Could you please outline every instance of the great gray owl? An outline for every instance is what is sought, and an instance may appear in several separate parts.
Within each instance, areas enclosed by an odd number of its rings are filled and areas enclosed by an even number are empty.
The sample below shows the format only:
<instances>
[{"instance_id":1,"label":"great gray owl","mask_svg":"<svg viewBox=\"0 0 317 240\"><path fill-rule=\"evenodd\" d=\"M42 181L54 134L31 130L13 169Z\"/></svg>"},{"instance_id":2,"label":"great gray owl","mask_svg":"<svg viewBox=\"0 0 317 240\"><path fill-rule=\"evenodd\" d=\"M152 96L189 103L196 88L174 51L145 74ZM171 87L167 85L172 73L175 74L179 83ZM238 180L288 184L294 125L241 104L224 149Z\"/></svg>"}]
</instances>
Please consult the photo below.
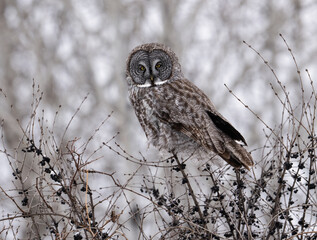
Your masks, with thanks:
<instances>
[{"instance_id":1,"label":"great gray owl","mask_svg":"<svg viewBox=\"0 0 317 240\"><path fill-rule=\"evenodd\" d=\"M243 166L248 169L254 164L251 156L238 141L246 145L244 137L216 110L214 106L205 94L197 87L183 76L178 59L173 51L169 48L161 44L153 43L149 43L134 48L127 59L126 78L128 85L129 97L139 121L149 141L156 147L175 153L183 151L191 151L202 150L210 153L214 152L235 168Z\"/></svg>"}]
</instances>

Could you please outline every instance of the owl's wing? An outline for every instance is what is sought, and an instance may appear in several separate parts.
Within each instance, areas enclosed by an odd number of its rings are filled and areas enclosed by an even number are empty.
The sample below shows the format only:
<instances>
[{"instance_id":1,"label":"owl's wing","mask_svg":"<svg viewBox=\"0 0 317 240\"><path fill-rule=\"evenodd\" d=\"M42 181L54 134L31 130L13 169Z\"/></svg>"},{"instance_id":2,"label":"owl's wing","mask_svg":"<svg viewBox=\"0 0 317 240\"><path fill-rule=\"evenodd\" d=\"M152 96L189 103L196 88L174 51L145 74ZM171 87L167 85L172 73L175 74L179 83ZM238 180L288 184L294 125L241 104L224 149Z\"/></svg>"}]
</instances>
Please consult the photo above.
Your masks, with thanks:
<instances>
[{"instance_id":1,"label":"owl's wing","mask_svg":"<svg viewBox=\"0 0 317 240\"><path fill-rule=\"evenodd\" d=\"M160 111L159 118L162 121L168 124L173 130L181 132L196 141L201 142L200 137L201 139L201 137L197 128L197 127L191 124L186 124L184 120L186 120L187 119L183 116L181 119L174 108L175 111L172 112L172 114L167 112L168 111Z\"/></svg>"},{"instance_id":2,"label":"owl's wing","mask_svg":"<svg viewBox=\"0 0 317 240\"><path fill-rule=\"evenodd\" d=\"M215 148L218 152L222 153L225 151L224 140L221 134L221 131L218 130L215 124L211 121L206 112L201 110L195 114L180 110L177 105L173 105L166 109L162 108L158 111L159 115L158 118L164 122L168 125L175 131L181 132L190 138L198 142L206 149L211 149ZM203 114L206 116L201 116Z\"/></svg>"},{"instance_id":3,"label":"owl's wing","mask_svg":"<svg viewBox=\"0 0 317 240\"><path fill-rule=\"evenodd\" d=\"M177 112L177 108L171 107L172 112L168 113L162 110L159 118L170 126L173 130L181 132L190 138L200 143L205 149L209 149L216 152L220 156L231 165L237 168L243 166L247 169L250 169L250 166L253 166L253 161L251 155L239 144L235 141L241 141L246 144L242 135L222 116L208 110L204 111L200 110L199 115L189 114L184 115L183 113Z\"/></svg>"},{"instance_id":4,"label":"owl's wing","mask_svg":"<svg viewBox=\"0 0 317 240\"><path fill-rule=\"evenodd\" d=\"M206 110L206 112L210 118L216 126L220 130L226 134L233 139L237 141L242 141L247 147L247 144L243 136L225 119L220 115L216 113Z\"/></svg>"},{"instance_id":5,"label":"owl's wing","mask_svg":"<svg viewBox=\"0 0 317 240\"><path fill-rule=\"evenodd\" d=\"M162 94L156 96L159 101L157 101L157 110L158 118L172 128L173 130L181 132L190 138L199 143L207 150L213 151L234 167L239 167L243 166L248 169L253 165L253 161L251 155L236 141L240 141L246 145L246 142L244 138L215 108L208 98L203 92L190 82L186 80L176 81L169 86L169 90Z\"/></svg>"}]
</instances>

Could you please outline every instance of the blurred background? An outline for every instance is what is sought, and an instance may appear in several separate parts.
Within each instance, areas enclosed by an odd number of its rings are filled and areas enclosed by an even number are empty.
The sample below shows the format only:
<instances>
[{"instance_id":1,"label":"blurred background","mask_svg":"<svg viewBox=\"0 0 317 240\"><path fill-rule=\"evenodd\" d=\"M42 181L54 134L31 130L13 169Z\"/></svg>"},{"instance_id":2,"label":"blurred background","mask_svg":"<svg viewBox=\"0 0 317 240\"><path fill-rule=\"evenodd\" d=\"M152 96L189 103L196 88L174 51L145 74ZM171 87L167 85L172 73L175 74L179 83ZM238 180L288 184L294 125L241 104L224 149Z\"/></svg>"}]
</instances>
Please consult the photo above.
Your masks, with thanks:
<instances>
[{"instance_id":1,"label":"blurred background","mask_svg":"<svg viewBox=\"0 0 317 240\"><path fill-rule=\"evenodd\" d=\"M125 80L125 61L130 51L137 45L150 42L160 42L168 45L177 53L185 76L203 90L210 98L219 110L245 137L255 157L265 141L263 130L264 126L240 103L225 88L224 83L272 128L280 122L280 105L269 85L277 86L274 76L255 52L246 45L243 40L259 51L272 67L282 83L292 94L292 102L301 101L297 94L300 90L298 77L293 59L279 34L283 35L295 55L299 68L303 74L304 83L310 83L303 70L309 69L312 79L316 78L317 60L317 2L313 0L269 0L263 1L241 0L234 1L226 0L159 0L115 0L0 0L0 89L0 120L4 119L2 130L3 139L0 145L1 149L16 149L23 134L15 119L19 119L22 129L29 122L32 111L33 91L32 84L39 85L43 95L40 109L44 109L48 125L52 126L57 139L62 135L69 121L83 100L88 95L67 132L67 139L79 137L85 142L103 120L113 111L112 115L93 141L97 145L108 140L118 132L115 141L129 153L149 155L151 150L147 145L145 136L128 101L127 88ZM118 156L108 149L94 166L96 170L109 172L124 168L128 169L130 163L121 160L117 161ZM0 185L12 180L12 173L5 158L0 155L1 167ZM54 121L55 111L59 111L58 118ZM1 210L1 214L7 211Z\"/></svg>"}]
</instances>

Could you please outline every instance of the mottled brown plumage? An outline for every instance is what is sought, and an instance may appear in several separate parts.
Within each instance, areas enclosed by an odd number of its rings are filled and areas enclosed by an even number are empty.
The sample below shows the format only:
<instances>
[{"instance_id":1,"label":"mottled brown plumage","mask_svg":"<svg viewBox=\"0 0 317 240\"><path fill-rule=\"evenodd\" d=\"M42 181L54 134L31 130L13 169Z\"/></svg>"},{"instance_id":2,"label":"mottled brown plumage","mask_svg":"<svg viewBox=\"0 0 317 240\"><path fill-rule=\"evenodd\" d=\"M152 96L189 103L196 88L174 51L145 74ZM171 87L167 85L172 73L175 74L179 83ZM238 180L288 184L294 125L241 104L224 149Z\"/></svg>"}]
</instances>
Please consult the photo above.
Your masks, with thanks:
<instances>
[{"instance_id":1,"label":"mottled brown plumage","mask_svg":"<svg viewBox=\"0 0 317 240\"><path fill-rule=\"evenodd\" d=\"M129 90L129 96L139 121L148 139L154 146L174 153L199 151L212 152L217 154L231 165L237 168L243 166L248 169L253 165L252 157L238 141L243 142L246 146L246 141L238 131L219 113L206 95L197 87L182 76L181 67L175 54L170 48L160 44L151 43L139 46L132 51L127 61L127 69L126 73Z\"/></svg>"}]
</instances>

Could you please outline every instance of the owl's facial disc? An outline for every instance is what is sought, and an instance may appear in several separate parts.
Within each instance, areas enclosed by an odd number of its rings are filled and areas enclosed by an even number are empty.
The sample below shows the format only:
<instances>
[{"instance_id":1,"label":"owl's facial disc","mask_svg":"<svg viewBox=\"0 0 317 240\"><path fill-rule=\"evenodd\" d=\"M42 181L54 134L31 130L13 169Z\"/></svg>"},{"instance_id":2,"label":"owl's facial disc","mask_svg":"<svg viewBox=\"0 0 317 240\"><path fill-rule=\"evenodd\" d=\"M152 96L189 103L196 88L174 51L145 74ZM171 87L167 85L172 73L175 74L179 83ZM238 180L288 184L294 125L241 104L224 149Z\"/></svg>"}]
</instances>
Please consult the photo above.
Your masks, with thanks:
<instances>
[{"instance_id":1,"label":"owl's facial disc","mask_svg":"<svg viewBox=\"0 0 317 240\"><path fill-rule=\"evenodd\" d=\"M142 50L140 50L133 55L130 61L130 73L133 80L138 87L152 87L161 85L169 81L172 71L172 65L171 60L168 54L161 50L155 50L150 53Z\"/></svg>"},{"instance_id":2,"label":"owl's facial disc","mask_svg":"<svg viewBox=\"0 0 317 240\"><path fill-rule=\"evenodd\" d=\"M147 84L147 79L151 78L150 77L150 69L148 52L141 50L140 50L133 55L130 61L130 73L133 80L137 85L137 86Z\"/></svg>"},{"instance_id":3,"label":"owl's facial disc","mask_svg":"<svg viewBox=\"0 0 317 240\"><path fill-rule=\"evenodd\" d=\"M155 86L161 85L169 81L172 74L172 63L170 58L168 54L165 52L161 50L153 50L149 55L150 60L151 72L153 77L153 81Z\"/></svg>"}]
</instances>

